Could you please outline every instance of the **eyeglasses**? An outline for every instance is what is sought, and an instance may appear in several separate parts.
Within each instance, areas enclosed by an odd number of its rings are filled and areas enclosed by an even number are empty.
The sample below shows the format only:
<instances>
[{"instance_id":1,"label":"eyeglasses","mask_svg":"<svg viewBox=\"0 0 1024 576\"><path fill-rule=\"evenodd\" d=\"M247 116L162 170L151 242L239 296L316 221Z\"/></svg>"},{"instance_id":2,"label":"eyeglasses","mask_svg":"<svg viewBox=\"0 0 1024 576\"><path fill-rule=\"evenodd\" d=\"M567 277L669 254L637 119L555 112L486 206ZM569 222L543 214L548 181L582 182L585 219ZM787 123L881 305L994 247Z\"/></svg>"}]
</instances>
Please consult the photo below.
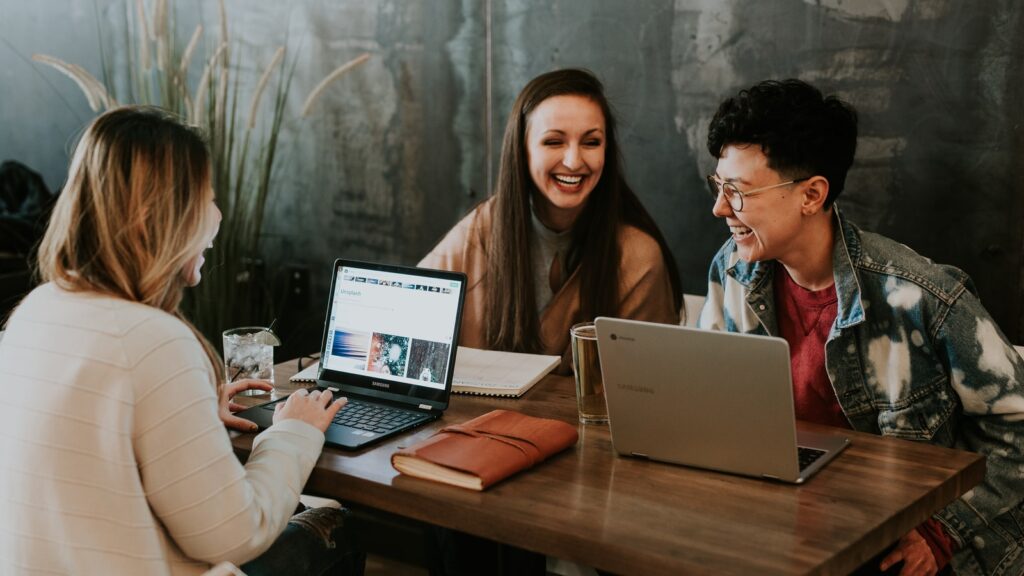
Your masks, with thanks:
<instances>
[{"instance_id":1,"label":"eyeglasses","mask_svg":"<svg viewBox=\"0 0 1024 576\"><path fill-rule=\"evenodd\" d=\"M733 183L720 180L715 174L706 176L710 194L716 202L719 194L724 194L726 200L735 212L740 212L743 208L744 198L751 196L773 189L801 182L809 179L811 177L805 177L767 186L744 192L739 190Z\"/></svg>"}]
</instances>

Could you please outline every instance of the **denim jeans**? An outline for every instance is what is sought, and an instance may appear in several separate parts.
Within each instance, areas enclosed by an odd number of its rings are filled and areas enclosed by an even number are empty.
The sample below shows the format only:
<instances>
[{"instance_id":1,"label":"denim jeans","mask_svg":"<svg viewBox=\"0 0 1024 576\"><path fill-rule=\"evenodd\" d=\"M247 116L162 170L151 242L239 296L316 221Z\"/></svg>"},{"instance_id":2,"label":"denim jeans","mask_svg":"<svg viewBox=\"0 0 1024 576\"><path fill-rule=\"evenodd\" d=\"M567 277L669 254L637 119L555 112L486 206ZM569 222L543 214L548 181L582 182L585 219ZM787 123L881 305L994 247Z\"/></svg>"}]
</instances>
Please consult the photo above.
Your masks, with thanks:
<instances>
[{"instance_id":1,"label":"denim jeans","mask_svg":"<svg viewBox=\"0 0 1024 576\"><path fill-rule=\"evenodd\" d=\"M365 556L350 529L346 531L347 510L330 508L310 508L292 517L284 531L266 552L240 567L248 576L294 575L313 576L363 576Z\"/></svg>"}]
</instances>

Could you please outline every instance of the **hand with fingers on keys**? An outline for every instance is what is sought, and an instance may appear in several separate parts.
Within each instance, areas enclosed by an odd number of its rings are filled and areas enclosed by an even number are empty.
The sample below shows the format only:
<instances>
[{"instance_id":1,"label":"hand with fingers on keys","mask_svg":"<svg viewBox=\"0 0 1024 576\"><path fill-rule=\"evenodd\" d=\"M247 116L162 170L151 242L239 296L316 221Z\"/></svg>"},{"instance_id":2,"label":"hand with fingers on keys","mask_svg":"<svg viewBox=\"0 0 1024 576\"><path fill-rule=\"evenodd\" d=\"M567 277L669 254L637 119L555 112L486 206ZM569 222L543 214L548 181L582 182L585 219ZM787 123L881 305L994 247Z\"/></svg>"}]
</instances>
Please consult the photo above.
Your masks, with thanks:
<instances>
[{"instance_id":1,"label":"hand with fingers on keys","mask_svg":"<svg viewBox=\"0 0 1024 576\"><path fill-rule=\"evenodd\" d=\"M274 423L291 418L298 419L308 423L322 431L326 430L339 410L347 403L347 399L343 397L333 401L333 393L329 390L311 390L299 389L290 396L287 401L278 403L275 407L275 412L273 418Z\"/></svg>"}]
</instances>

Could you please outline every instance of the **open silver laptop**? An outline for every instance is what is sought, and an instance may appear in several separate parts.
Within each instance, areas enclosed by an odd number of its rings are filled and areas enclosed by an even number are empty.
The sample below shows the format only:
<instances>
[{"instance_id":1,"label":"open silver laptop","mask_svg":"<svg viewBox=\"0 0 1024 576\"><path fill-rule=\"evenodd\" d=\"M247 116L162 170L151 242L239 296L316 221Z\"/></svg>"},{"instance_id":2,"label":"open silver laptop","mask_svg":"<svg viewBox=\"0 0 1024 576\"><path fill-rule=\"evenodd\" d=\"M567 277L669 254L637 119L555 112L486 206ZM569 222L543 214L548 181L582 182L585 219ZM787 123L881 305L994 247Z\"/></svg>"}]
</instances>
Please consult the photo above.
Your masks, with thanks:
<instances>
[{"instance_id":1,"label":"open silver laptop","mask_svg":"<svg viewBox=\"0 0 1024 576\"><path fill-rule=\"evenodd\" d=\"M677 326L600 317L595 321L613 445L620 454L751 476L802 483L849 445L849 439L841 435L796 432L788 343L784 339L696 329Z\"/></svg>"}]
</instances>

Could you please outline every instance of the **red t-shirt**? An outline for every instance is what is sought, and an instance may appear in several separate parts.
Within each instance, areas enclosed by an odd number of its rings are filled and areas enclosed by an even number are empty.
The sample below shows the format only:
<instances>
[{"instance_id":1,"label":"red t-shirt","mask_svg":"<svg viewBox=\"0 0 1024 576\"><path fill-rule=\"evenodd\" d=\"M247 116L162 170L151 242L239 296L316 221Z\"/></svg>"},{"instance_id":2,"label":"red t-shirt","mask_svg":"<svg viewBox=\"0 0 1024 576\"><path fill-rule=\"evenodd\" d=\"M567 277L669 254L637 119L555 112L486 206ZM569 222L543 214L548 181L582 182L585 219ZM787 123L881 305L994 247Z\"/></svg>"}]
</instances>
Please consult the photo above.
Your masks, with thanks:
<instances>
[{"instance_id":1,"label":"red t-shirt","mask_svg":"<svg viewBox=\"0 0 1024 576\"><path fill-rule=\"evenodd\" d=\"M807 290L795 283L782 265L777 262L774 277L775 300L779 333L789 344L794 397L795 414L797 419L843 428L851 427L840 406L825 368L825 344L837 314L837 296L833 285L818 291Z\"/></svg>"},{"instance_id":2,"label":"red t-shirt","mask_svg":"<svg viewBox=\"0 0 1024 576\"><path fill-rule=\"evenodd\" d=\"M789 343L796 419L845 428L851 427L840 406L825 367L825 344L837 314L837 297L834 285L818 291L807 290L795 283L782 264L776 263L774 286L779 333ZM953 542L939 522L929 519L916 528L931 549L939 570L943 569L952 558Z\"/></svg>"}]
</instances>

